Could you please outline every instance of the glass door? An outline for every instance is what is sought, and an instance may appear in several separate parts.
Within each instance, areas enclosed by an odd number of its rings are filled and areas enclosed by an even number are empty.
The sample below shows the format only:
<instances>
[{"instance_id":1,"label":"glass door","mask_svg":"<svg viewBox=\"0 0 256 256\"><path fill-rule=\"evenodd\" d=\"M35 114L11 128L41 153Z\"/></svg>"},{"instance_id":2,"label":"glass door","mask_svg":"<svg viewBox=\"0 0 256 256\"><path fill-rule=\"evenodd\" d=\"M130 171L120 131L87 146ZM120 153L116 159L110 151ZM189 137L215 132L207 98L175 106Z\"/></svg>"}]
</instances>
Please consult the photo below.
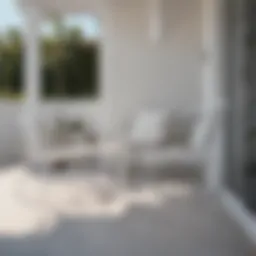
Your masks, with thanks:
<instances>
[{"instance_id":1,"label":"glass door","mask_svg":"<svg viewBox=\"0 0 256 256\"><path fill-rule=\"evenodd\" d=\"M245 174L244 176L245 160L245 114L246 94L244 74L244 32L243 7L242 9L243 0L226 0L226 26L225 31L226 33L225 37L226 43L225 47L226 53L226 78L225 93L226 109L225 124L226 129L225 133L226 157L225 155L226 163L226 169L225 182L231 191L239 197L243 196L244 192L244 182Z\"/></svg>"},{"instance_id":2,"label":"glass door","mask_svg":"<svg viewBox=\"0 0 256 256\"><path fill-rule=\"evenodd\" d=\"M246 23L245 44L245 74L247 97L246 96L247 102L246 115L246 140L247 152L245 172L245 202L249 209L256 213L256 14L256 0L245 0L245 19Z\"/></svg>"}]
</instances>

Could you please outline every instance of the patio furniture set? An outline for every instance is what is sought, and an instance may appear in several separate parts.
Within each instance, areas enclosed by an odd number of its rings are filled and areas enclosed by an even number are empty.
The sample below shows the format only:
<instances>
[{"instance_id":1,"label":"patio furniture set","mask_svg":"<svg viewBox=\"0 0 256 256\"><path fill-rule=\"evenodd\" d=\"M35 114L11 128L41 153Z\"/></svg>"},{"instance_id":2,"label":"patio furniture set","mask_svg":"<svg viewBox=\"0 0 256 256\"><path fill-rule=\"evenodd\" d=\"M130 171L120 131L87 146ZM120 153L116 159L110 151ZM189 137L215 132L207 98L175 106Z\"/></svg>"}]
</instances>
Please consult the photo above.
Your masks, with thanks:
<instances>
[{"instance_id":1,"label":"patio furniture set","mask_svg":"<svg viewBox=\"0 0 256 256\"><path fill-rule=\"evenodd\" d=\"M201 133L198 129L200 122L196 116L177 113L171 113L156 109L147 109L138 113L129 126L129 129L120 132L121 136L112 136L109 138L101 138L88 122L65 115L56 117L52 121L38 123L41 139L41 152L32 162L39 163L52 167L64 168L69 161L86 158L95 158L97 162L97 167L99 170L109 174L113 174L113 179L118 179L122 184L126 184L132 176L141 173L144 175L158 175L161 168L171 175L177 171L177 175L185 170L186 174L198 174L202 168L203 160L200 152L201 146L200 138ZM187 173L191 172L195 171L195 173Z\"/></svg>"}]
</instances>

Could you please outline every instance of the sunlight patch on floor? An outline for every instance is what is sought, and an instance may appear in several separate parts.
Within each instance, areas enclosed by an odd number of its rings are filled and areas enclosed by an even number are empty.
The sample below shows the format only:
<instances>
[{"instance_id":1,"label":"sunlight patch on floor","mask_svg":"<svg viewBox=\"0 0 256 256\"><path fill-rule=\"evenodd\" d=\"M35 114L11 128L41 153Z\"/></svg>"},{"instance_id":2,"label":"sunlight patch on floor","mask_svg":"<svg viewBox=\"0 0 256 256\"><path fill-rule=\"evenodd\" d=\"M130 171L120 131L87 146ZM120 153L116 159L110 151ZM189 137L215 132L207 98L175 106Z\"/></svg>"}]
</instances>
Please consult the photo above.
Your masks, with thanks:
<instances>
[{"instance_id":1,"label":"sunlight patch on floor","mask_svg":"<svg viewBox=\"0 0 256 256\"><path fill-rule=\"evenodd\" d=\"M7 170L0 175L0 199L2 203L0 214L0 235L27 235L40 232L46 232L52 229L57 224L60 217L65 216L91 218L109 218L124 217L131 208L136 205L150 207L160 207L167 199L187 197L192 193L192 185L174 182L162 183L140 186L140 188L134 189L122 188L110 180L107 176L101 175L93 177L75 178L46 179L42 176L32 175L30 171L24 167L14 167Z\"/></svg>"}]
</instances>

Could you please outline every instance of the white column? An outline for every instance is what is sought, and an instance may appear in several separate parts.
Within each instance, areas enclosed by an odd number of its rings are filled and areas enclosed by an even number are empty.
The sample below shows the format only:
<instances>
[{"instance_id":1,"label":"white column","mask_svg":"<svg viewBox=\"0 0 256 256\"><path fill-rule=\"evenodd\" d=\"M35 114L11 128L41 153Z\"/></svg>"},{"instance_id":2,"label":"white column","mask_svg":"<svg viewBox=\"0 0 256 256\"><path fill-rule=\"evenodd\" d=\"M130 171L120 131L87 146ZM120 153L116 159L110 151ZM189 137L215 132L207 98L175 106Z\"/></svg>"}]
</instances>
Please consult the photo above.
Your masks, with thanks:
<instances>
[{"instance_id":1,"label":"white column","mask_svg":"<svg viewBox=\"0 0 256 256\"><path fill-rule=\"evenodd\" d=\"M203 0L203 43L204 47L203 78L203 95L202 110L205 118L214 117L209 121L211 125L210 142L208 146L206 167L205 174L205 180L208 188L213 191L217 191L221 187L223 168L223 138L222 119L224 107L223 94L225 83L224 79L225 67L224 63L225 61L225 35L224 31L225 25L225 0Z\"/></svg>"},{"instance_id":2,"label":"white column","mask_svg":"<svg viewBox=\"0 0 256 256\"><path fill-rule=\"evenodd\" d=\"M39 118L40 92L40 86L41 82L40 73L40 44L39 40L40 32L40 16L38 11L34 8L29 8L31 9L26 9L25 16L24 43L24 100L23 111L24 137L24 141L27 158L31 160L35 155L39 153L40 146L40 142L38 134L38 124Z\"/></svg>"}]
</instances>

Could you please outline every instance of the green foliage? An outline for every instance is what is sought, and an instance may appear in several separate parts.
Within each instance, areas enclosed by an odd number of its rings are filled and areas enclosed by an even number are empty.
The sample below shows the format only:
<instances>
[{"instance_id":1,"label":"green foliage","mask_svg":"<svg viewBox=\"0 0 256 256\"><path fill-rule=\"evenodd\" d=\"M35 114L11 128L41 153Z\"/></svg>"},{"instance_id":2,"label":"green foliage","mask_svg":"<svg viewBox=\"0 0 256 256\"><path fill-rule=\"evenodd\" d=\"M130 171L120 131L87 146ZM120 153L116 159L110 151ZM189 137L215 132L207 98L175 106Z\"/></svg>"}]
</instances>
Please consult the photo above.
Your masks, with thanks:
<instances>
[{"instance_id":1,"label":"green foliage","mask_svg":"<svg viewBox=\"0 0 256 256\"><path fill-rule=\"evenodd\" d=\"M76 27L65 27L59 19L55 18L54 23L55 33L51 36L42 36L41 41L43 61L42 70L42 86L41 91L44 98L81 98L96 97L98 90L98 61L98 45L94 42L89 42L84 39L81 30ZM22 77L23 71L23 57L22 37L20 31L14 28L12 28L0 37L0 97L11 95L18 95L22 94L23 86L23 81Z\"/></svg>"}]
</instances>

